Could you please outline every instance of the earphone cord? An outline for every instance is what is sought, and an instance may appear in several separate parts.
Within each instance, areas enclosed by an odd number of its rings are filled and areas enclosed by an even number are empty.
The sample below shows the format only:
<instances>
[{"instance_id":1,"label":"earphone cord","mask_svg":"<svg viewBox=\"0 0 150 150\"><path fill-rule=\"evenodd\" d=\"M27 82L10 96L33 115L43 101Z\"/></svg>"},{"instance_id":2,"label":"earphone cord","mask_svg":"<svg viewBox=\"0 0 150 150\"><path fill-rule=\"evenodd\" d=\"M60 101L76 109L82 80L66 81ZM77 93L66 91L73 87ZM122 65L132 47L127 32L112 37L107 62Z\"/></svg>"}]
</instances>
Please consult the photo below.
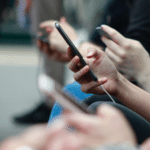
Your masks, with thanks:
<instances>
[{"instance_id":1,"label":"earphone cord","mask_svg":"<svg viewBox=\"0 0 150 150\"><path fill-rule=\"evenodd\" d=\"M103 89L103 90L109 97L112 101L112 102L116 103L112 96L104 89L102 85L99 86Z\"/></svg>"}]
</instances>

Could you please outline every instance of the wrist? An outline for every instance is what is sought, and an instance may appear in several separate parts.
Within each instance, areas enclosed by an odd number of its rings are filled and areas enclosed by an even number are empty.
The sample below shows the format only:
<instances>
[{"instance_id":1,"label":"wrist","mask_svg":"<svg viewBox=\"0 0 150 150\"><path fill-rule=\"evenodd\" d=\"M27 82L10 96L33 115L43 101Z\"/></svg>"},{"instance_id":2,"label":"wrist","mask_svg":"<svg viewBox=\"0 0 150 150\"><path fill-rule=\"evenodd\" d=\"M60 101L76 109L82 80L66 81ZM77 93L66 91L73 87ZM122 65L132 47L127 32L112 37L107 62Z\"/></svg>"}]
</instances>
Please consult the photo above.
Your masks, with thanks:
<instances>
[{"instance_id":1,"label":"wrist","mask_svg":"<svg viewBox=\"0 0 150 150\"><path fill-rule=\"evenodd\" d=\"M129 89L127 88L131 85L129 85L130 83L124 76L119 73L118 74L118 79L117 83L116 87L117 85L116 91L114 95L115 97L119 99L123 96L124 96L124 93Z\"/></svg>"},{"instance_id":2,"label":"wrist","mask_svg":"<svg viewBox=\"0 0 150 150\"><path fill-rule=\"evenodd\" d=\"M150 85L150 68L146 69L142 72L135 76L136 81L143 87L147 87L145 86Z\"/></svg>"}]
</instances>

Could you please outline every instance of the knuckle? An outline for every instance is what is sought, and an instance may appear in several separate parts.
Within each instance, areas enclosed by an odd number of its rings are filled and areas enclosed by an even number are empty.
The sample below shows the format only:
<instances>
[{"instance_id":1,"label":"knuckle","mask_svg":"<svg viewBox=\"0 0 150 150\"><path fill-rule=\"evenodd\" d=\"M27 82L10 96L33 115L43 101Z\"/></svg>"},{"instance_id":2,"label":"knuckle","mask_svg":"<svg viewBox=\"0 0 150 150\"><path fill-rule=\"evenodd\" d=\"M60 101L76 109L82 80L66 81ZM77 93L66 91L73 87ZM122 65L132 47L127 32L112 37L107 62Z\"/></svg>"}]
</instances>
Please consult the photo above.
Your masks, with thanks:
<instances>
[{"instance_id":1,"label":"knuckle","mask_svg":"<svg viewBox=\"0 0 150 150\"><path fill-rule=\"evenodd\" d=\"M119 64L117 66L119 67L123 65L123 61L122 60L118 60L117 64Z\"/></svg>"},{"instance_id":2,"label":"knuckle","mask_svg":"<svg viewBox=\"0 0 150 150\"><path fill-rule=\"evenodd\" d=\"M127 44L124 44L123 48L126 50L130 50L131 49L131 45L129 43L125 43Z\"/></svg>"},{"instance_id":3,"label":"knuckle","mask_svg":"<svg viewBox=\"0 0 150 150\"><path fill-rule=\"evenodd\" d=\"M115 36L116 38L117 33L116 32L112 32L111 34L110 32L110 36L114 38Z\"/></svg>"},{"instance_id":4,"label":"knuckle","mask_svg":"<svg viewBox=\"0 0 150 150\"><path fill-rule=\"evenodd\" d=\"M125 52L121 52L123 53L120 53L120 57L123 59L126 59L127 57L126 53Z\"/></svg>"}]
</instances>

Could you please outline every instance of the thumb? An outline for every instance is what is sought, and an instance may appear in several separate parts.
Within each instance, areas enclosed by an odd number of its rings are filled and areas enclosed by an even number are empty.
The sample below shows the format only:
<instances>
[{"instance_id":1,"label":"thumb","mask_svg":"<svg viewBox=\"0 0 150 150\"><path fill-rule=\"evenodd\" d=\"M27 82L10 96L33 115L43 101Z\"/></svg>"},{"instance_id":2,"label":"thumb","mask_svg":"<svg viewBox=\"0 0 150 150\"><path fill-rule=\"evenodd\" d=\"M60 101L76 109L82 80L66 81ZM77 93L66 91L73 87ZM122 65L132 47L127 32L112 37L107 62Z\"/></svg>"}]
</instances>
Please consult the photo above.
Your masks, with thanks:
<instances>
[{"instance_id":1,"label":"thumb","mask_svg":"<svg viewBox=\"0 0 150 150\"><path fill-rule=\"evenodd\" d=\"M102 54L103 53L95 48L90 48L88 49L87 58L93 58L93 57L97 59L99 59L101 56Z\"/></svg>"}]
</instances>

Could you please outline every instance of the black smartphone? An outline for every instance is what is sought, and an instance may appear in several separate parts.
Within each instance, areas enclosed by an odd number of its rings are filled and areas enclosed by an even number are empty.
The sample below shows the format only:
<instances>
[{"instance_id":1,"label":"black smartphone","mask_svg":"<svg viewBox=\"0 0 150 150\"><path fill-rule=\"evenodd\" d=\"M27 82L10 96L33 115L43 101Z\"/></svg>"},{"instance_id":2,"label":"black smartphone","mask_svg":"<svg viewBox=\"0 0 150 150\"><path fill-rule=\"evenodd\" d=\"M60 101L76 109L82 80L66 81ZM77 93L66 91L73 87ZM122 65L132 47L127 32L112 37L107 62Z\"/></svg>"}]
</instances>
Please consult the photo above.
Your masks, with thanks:
<instances>
[{"instance_id":1,"label":"black smartphone","mask_svg":"<svg viewBox=\"0 0 150 150\"><path fill-rule=\"evenodd\" d=\"M101 37L104 36L111 40L113 39L105 32L103 30L101 27L97 27L96 30L98 30L99 33Z\"/></svg>"},{"instance_id":2,"label":"black smartphone","mask_svg":"<svg viewBox=\"0 0 150 150\"><path fill-rule=\"evenodd\" d=\"M58 31L62 36L69 46L73 51L74 55L78 55L83 66L86 66L87 64L84 60L82 56L78 50L68 36L62 28L58 22L57 23L56 21L55 26ZM89 73L91 77L94 81L95 81L99 80L97 78L91 70L89 70Z\"/></svg>"},{"instance_id":3,"label":"black smartphone","mask_svg":"<svg viewBox=\"0 0 150 150\"><path fill-rule=\"evenodd\" d=\"M37 34L34 36L36 39L40 39L43 43L49 44L48 37L43 35Z\"/></svg>"},{"instance_id":4,"label":"black smartphone","mask_svg":"<svg viewBox=\"0 0 150 150\"><path fill-rule=\"evenodd\" d=\"M63 89L61 85L55 80L52 77L51 80L46 80L48 86L49 85L50 85L49 88L46 88L45 86L41 89L50 101L51 104L51 101L58 102L62 107L71 111L80 112L88 114L95 114L95 111L91 109L87 109L88 107L88 105L82 102L83 103L79 103L77 99L75 99L75 97L68 92L70 91L64 90L66 91L61 90Z\"/></svg>"}]
</instances>

